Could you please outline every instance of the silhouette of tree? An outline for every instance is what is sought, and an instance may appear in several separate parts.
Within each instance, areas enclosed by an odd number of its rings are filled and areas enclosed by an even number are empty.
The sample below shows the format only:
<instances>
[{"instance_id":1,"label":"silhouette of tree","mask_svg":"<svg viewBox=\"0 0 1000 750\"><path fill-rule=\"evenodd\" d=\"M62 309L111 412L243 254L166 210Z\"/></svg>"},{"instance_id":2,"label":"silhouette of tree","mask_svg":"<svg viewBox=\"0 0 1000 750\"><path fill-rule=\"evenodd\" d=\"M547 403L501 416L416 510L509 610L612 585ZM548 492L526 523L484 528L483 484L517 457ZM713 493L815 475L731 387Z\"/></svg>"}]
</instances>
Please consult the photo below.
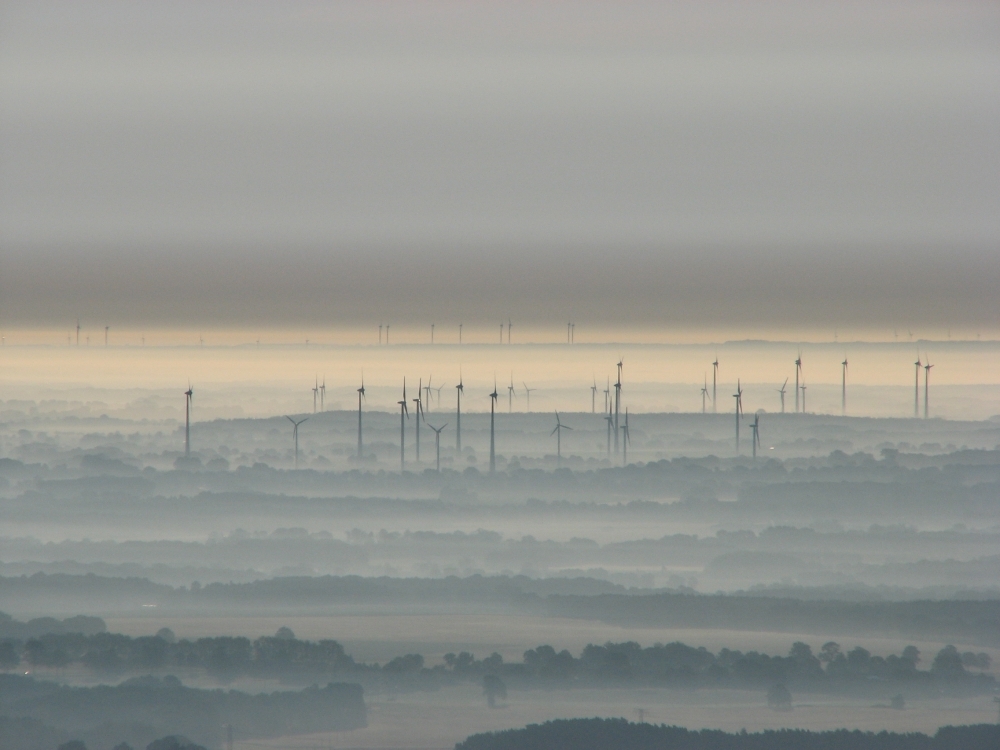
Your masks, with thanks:
<instances>
[{"instance_id":1,"label":"silhouette of tree","mask_svg":"<svg viewBox=\"0 0 1000 750\"><path fill-rule=\"evenodd\" d=\"M490 708L495 708L497 698L506 700L507 694L506 685L497 675L486 675L483 679L483 693L487 699L487 703Z\"/></svg>"}]
</instances>

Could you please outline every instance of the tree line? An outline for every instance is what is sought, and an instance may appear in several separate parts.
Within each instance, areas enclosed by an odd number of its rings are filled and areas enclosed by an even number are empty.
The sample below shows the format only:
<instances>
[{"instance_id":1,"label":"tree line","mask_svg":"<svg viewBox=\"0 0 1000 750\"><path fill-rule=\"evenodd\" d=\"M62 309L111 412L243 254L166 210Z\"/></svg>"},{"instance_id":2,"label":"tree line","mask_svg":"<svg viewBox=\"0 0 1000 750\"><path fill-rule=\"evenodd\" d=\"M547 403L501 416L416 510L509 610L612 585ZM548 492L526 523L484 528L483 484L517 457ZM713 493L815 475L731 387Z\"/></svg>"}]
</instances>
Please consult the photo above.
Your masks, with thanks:
<instances>
[{"instance_id":1,"label":"tree line","mask_svg":"<svg viewBox=\"0 0 1000 750\"><path fill-rule=\"evenodd\" d=\"M291 630L283 628L274 635L251 640L244 637L217 637L177 640L167 628L152 636L134 638L120 634L50 634L22 641L11 639L0 641L0 669L61 669L77 665L104 675L202 670L223 682L240 677L313 680L326 677L346 677L374 687L393 689L433 689L452 682L476 681L493 674L513 686L557 685L569 687L586 684L760 687L776 684L801 685L813 689L852 689L904 684L916 688L988 691L996 687L996 679L983 671L992 666L989 655L946 646L925 663L917 647L907 646L898 654L878 657L860 646L849 650L829 641L814 653L810 644L795 642L786 656L722 648L718 653L677 642L644 647L636 642L589 644L577 656L545 644L524 652L521 662L506 662L498 652L479 660L470 652L445 654L444 663L429 668L421 654L402 654L382 664L357 662L337 640L308 641L296 638Z\"/></svg>"},{"instance_id":2,"label":"tree line","mask_svg":"<svg viewBox=\"0 0 1000 750\"><path fill-rule=\"evenodd\" d=\"M690 730L674 726L631 723L623 719L603 719L596 718L552 721L519 729L473 735L457 745L455 750L550 750L557 748L572 750L982 750L1000 746L1000 725L979 725L941 728L934 736L919 733L862 732L855 730L813 731L794 729L768 730L758 733L729 733L718 730Z\"/></svg>"}]
</instances>

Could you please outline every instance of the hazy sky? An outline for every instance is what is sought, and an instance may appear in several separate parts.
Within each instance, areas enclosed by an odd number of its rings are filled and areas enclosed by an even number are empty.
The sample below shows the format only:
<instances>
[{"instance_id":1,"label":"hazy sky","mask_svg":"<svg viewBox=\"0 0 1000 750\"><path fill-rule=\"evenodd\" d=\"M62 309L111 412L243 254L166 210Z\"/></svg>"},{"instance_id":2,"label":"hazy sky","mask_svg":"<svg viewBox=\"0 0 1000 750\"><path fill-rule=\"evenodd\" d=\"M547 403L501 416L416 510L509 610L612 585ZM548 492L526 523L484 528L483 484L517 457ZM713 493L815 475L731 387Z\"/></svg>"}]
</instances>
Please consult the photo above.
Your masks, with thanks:
<instances>
[{"instance_id":1,"label":"hazy sky","mask_svg":"<svg viewBox=\"0 0 1000 750\"><path fill-rule=\"evenodd\" d=\"M771 3L249 2L44 3L0 4L0 326L60 326L77 317L125 326L350 324L369 320L564 321L717 327L741 321L766 329L800 320L804 326L980 326L1000 331L1000 6L994 2Z\"/></svg>"}]
</instances>

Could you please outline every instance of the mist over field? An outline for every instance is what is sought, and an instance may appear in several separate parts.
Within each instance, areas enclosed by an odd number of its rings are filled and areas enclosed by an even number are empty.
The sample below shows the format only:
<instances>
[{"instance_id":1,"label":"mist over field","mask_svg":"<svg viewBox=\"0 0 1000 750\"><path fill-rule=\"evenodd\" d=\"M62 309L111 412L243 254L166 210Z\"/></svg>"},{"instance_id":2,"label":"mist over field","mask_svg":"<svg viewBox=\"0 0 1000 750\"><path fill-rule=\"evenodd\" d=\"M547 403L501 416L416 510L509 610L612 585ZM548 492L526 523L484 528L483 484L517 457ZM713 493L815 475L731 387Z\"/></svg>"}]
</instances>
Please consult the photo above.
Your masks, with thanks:
<instances>
[{"instance_id":1,"label":"mist over field","mask_svg":"<svg viewBox=\"0 0 1000 750\"><path fill-rule=\"evenodd\" d=\"M502 750L655 748L973 750L998 744L1000 633L1000 10L990 2L771 3L365 3L361 2L2 3L0 21L0 747L11 750L233 750L341 748Z\"/></svg>"}]
</instances>

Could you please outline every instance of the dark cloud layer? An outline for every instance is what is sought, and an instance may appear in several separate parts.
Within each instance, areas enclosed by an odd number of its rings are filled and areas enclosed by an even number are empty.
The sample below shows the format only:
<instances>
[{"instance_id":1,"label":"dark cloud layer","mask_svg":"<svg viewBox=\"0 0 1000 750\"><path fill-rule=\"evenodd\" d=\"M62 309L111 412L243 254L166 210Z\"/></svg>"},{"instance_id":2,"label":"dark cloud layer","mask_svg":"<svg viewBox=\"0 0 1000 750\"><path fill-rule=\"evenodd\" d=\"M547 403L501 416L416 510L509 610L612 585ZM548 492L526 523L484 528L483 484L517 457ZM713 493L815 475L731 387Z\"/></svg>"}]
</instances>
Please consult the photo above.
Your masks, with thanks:
<instances>
[{"instance_id":1,"label":"dark cloud layer","mask_svg":"<svg viewBox=\"0 0 1000 750\"><path fill-rule=\"evenodd\" d=\"M793 318L806 325L996 324L1000 227L1000 9L989 3L886 4L686 4L313 3L6 4L0 24L0 314L8 325L46 325L81 316L145 325L282 325L379 317L484 320L514 314L526 322L575 317L594 321L720 326L739 319L766 327Z\"/></svg>"}]
</instances>

